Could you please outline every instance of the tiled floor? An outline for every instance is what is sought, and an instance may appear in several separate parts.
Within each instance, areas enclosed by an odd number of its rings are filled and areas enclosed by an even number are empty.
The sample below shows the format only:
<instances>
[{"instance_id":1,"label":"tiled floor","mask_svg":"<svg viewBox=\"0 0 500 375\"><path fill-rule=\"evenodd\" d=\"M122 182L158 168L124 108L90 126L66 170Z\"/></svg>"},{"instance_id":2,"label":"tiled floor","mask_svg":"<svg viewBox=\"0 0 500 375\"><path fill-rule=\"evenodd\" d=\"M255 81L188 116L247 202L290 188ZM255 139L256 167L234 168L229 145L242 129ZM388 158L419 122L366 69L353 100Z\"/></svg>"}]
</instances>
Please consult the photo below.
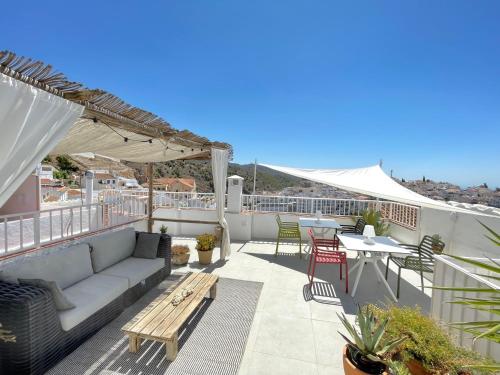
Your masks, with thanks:
<instances>
[{"instance_id":1,"label":"tiled floor","mask_svg":"<svg viewBox=\"0 0 500 375\"><path fill-rule=\"evenodd\" d=\"M382 284L378 283L375 275L370 267L362 276L355 298L345 294L344 287L344 280L340 281L338 266L319 265L317 271L317 283L312 294L308 286L306 273L307 259L296 256L299 246L285 245L280 247L280 256L274 257L275 243L264 242L233 243L231 258L224 263L220 262L218 249L214 250L214 264L204 268L198 265L194 239L175 238L173 244L188 244L192 250L189 266L175 268L173 272L200 271L213 272L223 277L264 282L264 285L240 370L240 375L279 374L321 375L326 374L342 374L341 349L345 343L337 331L343 330L337 314L341 312L353 318L358 306L368 302L380 304L390 302ZM430 290L421 291L419 275L411 271L405 272L403 269L399 304L410 305L419 305L425 312L430 309ZM391 267L389 274L389 282L395 291L397 275ZM355 261L355 254L349 254L351 266Z\"/></svg>"}]
</instances>

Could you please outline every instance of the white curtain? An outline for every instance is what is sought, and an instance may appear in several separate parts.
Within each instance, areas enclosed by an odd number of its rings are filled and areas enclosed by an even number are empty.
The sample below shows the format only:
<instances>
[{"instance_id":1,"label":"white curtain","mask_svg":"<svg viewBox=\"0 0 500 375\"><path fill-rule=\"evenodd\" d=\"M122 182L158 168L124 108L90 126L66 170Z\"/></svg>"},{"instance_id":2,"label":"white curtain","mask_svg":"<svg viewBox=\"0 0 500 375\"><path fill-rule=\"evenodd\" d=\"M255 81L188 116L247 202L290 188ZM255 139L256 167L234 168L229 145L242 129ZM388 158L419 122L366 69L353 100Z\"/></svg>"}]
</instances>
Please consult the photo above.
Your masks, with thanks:
<instances>
[{"instance_id":1,"label":"white curtain","mask_svg":"<svg viewBox=\"0 0 500 375\"><path fill-rule=\"evenodd\" d=\"M225 206L225 201L228 161L229 155L228 150L212 148L212 170L214 187L216 204L216 208L218 220L223 229L223 232L221 248L221 259L224 260L230 255L230 238L228 225L224 216Z\"/></svg>"},{"instance_id":2,"label":"white curtain","mask_svg":"<svg viewBox=\"0 0 500 375\"><path fill-rule=\"evenodd\" d=\"M0 208L33 171L36 167L64 136L83 112L84 107L0 73Z\"/></svg>"}]
</instances>

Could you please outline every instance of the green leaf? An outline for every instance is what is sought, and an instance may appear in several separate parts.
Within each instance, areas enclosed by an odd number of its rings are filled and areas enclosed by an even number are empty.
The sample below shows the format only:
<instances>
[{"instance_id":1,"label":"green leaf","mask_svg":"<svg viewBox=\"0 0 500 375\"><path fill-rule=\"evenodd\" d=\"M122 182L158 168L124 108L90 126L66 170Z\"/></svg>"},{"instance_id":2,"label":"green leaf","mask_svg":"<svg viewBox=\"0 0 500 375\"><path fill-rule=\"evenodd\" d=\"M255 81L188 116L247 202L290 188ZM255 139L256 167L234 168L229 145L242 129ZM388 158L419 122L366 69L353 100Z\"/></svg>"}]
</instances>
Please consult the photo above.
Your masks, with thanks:
<instances>
[{"instance_id":1,"label":"green leaf","mask_svg":"<svg viewBox=\"0 0 500 375\"><path fill-rule=\"evenodd\" d=\"M480 338L491 335L498 335L498 334L500 330L500 324L498 324L492 327L488 330L481 334L475 337L474 340L475 341Z\"/></svg>"},{"instance_id":2,"label":"green leaf","mask_svg":"<svg viewBox=\"0 0 500 375\"><path fill-rule=\"evenodd\" d=\"M485 269L492 272L500 274L500 267L499 267L495 265L491 265L482 261L472 259L459 256L446 254L447 255L452 258L469 264L474 265L483 269Z\"/></svg>"},{"instance_id":3,"label":"green leaf","mask_svg":"<svg viewBox=\"0 0 500 375\"><path fill-rule=\"evenodd\" d=\"M436 286L438 287L430 287L433 289L451 291L471 292L488 293L500 293L500 290L498 290L491 288L484 288L464 287L460 288L456 287L442 287Z\"/></svg>"},{"instance_id":4,"label":"green leaf","mask_svg":"<svg viewBox=\"0 0 500 375\"><path fill-rule=\"evenodd\" d=\"M485 236L498 246L500 246L500 235L495 232L495 231L484 224L480 221L478 221L480 225L484 227L493 237L493 238L486 235Z\"/></svg>"}]
</instances>

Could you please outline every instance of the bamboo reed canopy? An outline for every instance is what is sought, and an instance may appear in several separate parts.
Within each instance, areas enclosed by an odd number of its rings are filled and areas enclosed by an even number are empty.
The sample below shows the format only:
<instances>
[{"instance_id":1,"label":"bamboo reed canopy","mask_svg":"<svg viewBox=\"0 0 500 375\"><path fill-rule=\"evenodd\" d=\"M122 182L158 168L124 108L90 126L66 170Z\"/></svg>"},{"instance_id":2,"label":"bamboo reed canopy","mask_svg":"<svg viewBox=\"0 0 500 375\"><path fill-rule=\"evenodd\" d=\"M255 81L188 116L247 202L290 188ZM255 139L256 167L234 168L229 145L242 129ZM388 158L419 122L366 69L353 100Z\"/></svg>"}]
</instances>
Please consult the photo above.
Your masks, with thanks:
<instances>
[{"instance_id":1,"label":"bamboo reed canopy","mask_svg":"<svg viewBox=\"0 0 500 375\"><path fill-rule=\"evenodd\" d=\"M121 99L103 90L86 88L83 84L70 81L64 74L54 71L51 65L14 54L9 51L0 51L0 72L25 83L83 106L84 110L81 116L59 144L52 150L51 154L69 154L90 152L123 160L138 162L153 162L180 159L210 159L212 147L232 150L230 144L210 141L187 130L176 130L167 121L152 113L128 104Z\"/></svg>"}]
</instances>

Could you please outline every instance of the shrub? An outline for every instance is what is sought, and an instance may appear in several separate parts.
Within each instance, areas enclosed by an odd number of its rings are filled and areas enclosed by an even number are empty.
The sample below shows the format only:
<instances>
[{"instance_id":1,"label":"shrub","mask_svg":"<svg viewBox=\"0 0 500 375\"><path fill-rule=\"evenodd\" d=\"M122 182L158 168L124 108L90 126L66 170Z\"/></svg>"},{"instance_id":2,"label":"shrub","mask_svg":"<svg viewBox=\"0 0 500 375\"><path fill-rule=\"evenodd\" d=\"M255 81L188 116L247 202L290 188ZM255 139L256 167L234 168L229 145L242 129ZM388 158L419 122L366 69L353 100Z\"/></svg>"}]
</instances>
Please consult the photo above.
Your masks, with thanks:
<instances>
[{"instance_id":1,"label":"shrub","mask_svg":"<svg viewBox=\"0 0 500 375\"><path fill-rule=\"evenodd\" d=\"M376 236L384 236L389 234L389 224L385 223L380 212L373 209L370 209L363 211L362 216L365 221L367 225L372 225L374 228Z\"/></svg>"},{"instance_id":2,"label":"shrub","mask_svg":"<svg viewBox=\"0 0 500 375\"><path fill-rule=\"evenodd\" d=\"M186 245L173 245L171 249L172 255L177 255L186 254L190 252L190 250L188 246Z\"/></svg>"},{"instance_id":3,"label":"shrub","mask_svg":"<svg viewBox=\"0 0 500 375\"><path fill-rule=\"evenodd\" d=\"M214 249L216 244L216 236L212 234L208 233L206 233L196 237L197 240L196 249L200 251L210 251Z\"/></svg>"},{"instance_id":4,"label":"shrub","mask_svg":"<svg viewBox=\"0 0 500 375\"><path fill-rule=\"evenodd\" d=\"M433 374L461 374L470 372L464 372L464 368L469 366L485 364L485 360L483 359L475 352L458 347L453 343L449 335L440 327L438 323L431 318L422 314L420 308L402 307L391 305L386 310L373 305L369 305L370 310L374 312L375 316L379 319L389 319L390 323L387 327L386 333L389 339L394 339L405 335L409 338L401 344L398 350L393 353L393 357L403 362L405 362L415 359L421 362L423 366ZM482 373L490 373L486 371Z\"/></svg>"}]
</instances>

